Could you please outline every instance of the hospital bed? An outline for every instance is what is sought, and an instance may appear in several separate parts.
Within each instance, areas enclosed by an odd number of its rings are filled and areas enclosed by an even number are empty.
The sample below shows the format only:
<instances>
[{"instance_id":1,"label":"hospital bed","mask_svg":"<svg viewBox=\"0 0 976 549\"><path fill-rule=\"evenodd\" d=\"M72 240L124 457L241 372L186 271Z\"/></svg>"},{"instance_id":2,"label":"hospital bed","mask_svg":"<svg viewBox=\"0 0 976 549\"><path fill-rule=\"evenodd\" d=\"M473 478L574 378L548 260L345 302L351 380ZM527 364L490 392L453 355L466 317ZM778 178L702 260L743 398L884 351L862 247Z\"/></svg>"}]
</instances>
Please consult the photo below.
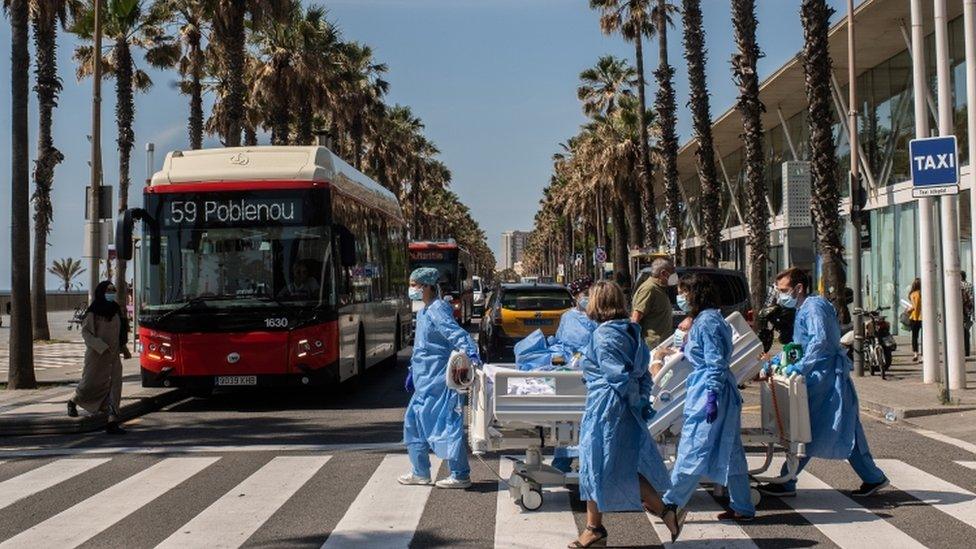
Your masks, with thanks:
<instances>
[{"instance_id":1,"label":"hospital bed","mask_svg":"<svg viewBox=\"0 0 976 549\"><path fill-rule=\"evenodd\" d=\"M579 370L557 371L521 371L513 364L487 364L475 371L469 390L467 417L469 444L474 455L524 449L524 458L514 460L513 471L507 482L513 500L526 510L536 510L543 504L543 488L578 483L576 473L564 473L542 462L543 449L572 446L578 444L579 426L585 408L586 388ZM761 428L743 429L743 442L750 448L760 447L766 456L763 466L749 473L759 475L767 471L777 450L786 454L789 473L782 477L756 479L761 481L784 482L792 477L810 439L805 383L799 375L791 378L775 375L761 383ZM673 459L681 431L686 379L692 368L681 352L670 355L656 378L651 400L656 413L648 427L666 459ZM760 371L762 344L741 314L734 313L727 318L733 333L733 352L730 367L740 385L751 382ZM669 337L661 346L672 344Z\"/></svg>"}]
</instances>

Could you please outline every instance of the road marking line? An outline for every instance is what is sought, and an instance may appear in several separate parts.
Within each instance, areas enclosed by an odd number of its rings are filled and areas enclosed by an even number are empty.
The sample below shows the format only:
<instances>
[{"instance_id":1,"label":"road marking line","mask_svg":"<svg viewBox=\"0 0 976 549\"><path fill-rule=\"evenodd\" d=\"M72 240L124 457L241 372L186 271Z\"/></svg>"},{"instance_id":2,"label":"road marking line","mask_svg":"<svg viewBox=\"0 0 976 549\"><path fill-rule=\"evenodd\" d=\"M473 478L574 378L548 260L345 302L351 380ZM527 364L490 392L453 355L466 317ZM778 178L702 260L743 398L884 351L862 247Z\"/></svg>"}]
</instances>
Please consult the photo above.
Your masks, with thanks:
<instances>
[{"instance_id":1,"label":"road marking line","mask_svg":"<svg viewBox=\"0 0 976 549\"><path fill-rule=\"evenodd\" d=\"M109 461L111 458L98 458L96 459L64 459L53 462L27 472L0 483L0 509L7 507L20 500L35 494Z\"/></svg>"},{"instance_id":2,"label":"road marking line","mask_svg":"<svg viewBox=\"0 0 976 549\"><path fill-rule=\"evenodd\" d=\"M975 470L976 470L976 461L955 461L956 464Z\"/></svg>"},{"instance_id":3,"label":"road marking line","mask_svg":"<svg viewBox=\"0 0 976 549\"><path fill-rule=\"evenodd\" d=\"M665 547L726 548L752 549L757 547L750 537L741 527L730 521L723 522L716 519L716 515L723 510L705 490L697 490L693 495L687 506L689 510L680 538L674 543L670 542L671 537L670 532L659 518L646 514L659 538Z\"/></svg>"},{"instance_id":4,"label":"road marking line","mask_svg":"<svg viewBox=\"0 0 976 549\"><path fill-rule=\"evenodd\" d=\"M860 549L867 547L903 548L908 547L924 548L923 545L881 517L871 512L805 470L797 479L797 497L781 499L835 544L842 548Z\"/></svg>"},{"instance_id":5,"label":"road marking line","mask_svg":"<svg viewBox=\"0 0 976 549\"><path fill-rule=\"evenodd\" d=\"M166 459L94 495L72 507L24 531L0 544L1 548L75 547L97 535L218 460L215 456L195 458L172 458Z\"/></svg>"},{"instance_id":6,"label":"road marking line","mask_svg":"<svg viewBox=\"0 0 976 549\"><path fill-rule=\"evenodd\" d=\"M911 429L915 432L927 437L956 447L972 453L976 454L976 445L967 441L962 440L947 436L943 434L928 430L922 429Z\"/></svg>"},{"instance_id":7,"label":"road marking line","mask_svg":"<svg viewBox=\"0 0 976 549\"><path fill-rule=\"evenodd\" d=\"M898 460L886 459L881 459L876 462L896 488L967 524L972 525L976 524L976 494Z\"/></svg>"},{"instance_id":8,"label":"road marking line","mask_svg":"<svg viewBox=\"0 0 976 549\"><path fill-rule=\"evenodd\" d=\"M323 545L323 549L368 547L372 549L409 547L433 486L407 486L397 483L397 477L412 470L407 454L386 455ZM431 455L432 475L440 468L440 460Z\"/></svg>"},{"instance_id":9,"label":"road marking line","mask_svg":"<svg viewBox=\"0 0 976 549\"><path fill-rule=\"evenodd\" d=\"M332 456L280 456L273 459L233 488L161 543L157 548L235 548L240 546L305 484Z\"/></svg>"},{"instance_id":10,"label":"road marking line","mask_svg":"<svg viewBox=\"0 0 976 549\"><path fill-rule=\"evenodd\" d=\"M165 454L170 455L204 453L267 452L316 452L332 454L347 451L368 451L372 450L387 451L403 450L404 446L402 442L380 443L311 444L264 444L242 445L198 445L176 446L90 447L26 448L17 449L10 447L0 449L0 458L20 458L61 456L119 454L135 454L146 455Z\"/></svg>"},{"instance_id":11,"label":"road marking line","mask_svg":"<svg viewBox=\"0 0 976 549\"><path fill-rule=\"evenodd\" d=\"M538 511L523 511L513 500L506 484L499 480L496 506L494 548L514 548L563 547L574 539L577 528L570 504L569 491L563 488L545 491L543 505ZM513 471L513 462L503 457L499 465L499 475L506 480Z\"/></svg>"}]
</instances>

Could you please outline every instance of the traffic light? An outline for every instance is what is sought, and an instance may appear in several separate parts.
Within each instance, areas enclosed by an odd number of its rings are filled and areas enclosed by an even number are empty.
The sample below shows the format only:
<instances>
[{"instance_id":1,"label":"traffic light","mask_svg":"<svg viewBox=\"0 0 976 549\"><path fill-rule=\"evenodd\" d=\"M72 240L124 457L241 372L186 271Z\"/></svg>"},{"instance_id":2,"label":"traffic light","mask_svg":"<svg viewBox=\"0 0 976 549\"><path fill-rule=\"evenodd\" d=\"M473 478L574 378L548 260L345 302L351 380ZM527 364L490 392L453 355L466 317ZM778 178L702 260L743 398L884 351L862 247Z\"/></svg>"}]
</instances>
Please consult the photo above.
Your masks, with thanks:
<instances>
[{"instance_id":1,"label":"traffic light","mask_svg":"<svg viewBox=\"0 0 976 549\"><path fill-rule=\"evenodd\" d=\"M853 173L849 171L850 194L850 214L852 221L856 219L860 220L865 209L867 201L867 192L864 186L863 175L858 173L856 179Z\"/></svg>"}]
</instances>

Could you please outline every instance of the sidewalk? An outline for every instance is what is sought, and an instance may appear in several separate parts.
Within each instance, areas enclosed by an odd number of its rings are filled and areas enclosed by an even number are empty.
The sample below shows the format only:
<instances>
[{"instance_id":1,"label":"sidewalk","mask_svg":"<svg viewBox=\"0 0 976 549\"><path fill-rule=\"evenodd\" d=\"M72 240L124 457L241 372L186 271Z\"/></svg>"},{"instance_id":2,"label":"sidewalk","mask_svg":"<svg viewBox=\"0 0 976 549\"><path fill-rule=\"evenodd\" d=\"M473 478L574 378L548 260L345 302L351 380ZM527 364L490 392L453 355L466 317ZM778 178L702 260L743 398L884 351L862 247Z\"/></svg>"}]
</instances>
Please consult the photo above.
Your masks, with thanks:
<instances>
[{"instance_id":1,"label":"sidewalk","mask_svg":"<svg viewBox=\"0 0 976 549\"><path fill-rule=\"evenodd\" d=\"M78 368L70 368L73 376L60 372L56 380L47 379L42 370L37 372L39 381L46 382L56 381L63 384L52 387L29 390L0 390L0 436L61 433L77 433L101 429L107 419L102 415L90 415L79 408L79 417L71 418L67 416L66 402L73 394L80 375L81 357L77 359ZM179 389L159 388L142 388L140 380L138 358L123 361L123 384L120 414L123 419L130 419L155 410L184 398L184 394ZM66 373L69 368L63 368Z\"/></svg>"}]
</instances>

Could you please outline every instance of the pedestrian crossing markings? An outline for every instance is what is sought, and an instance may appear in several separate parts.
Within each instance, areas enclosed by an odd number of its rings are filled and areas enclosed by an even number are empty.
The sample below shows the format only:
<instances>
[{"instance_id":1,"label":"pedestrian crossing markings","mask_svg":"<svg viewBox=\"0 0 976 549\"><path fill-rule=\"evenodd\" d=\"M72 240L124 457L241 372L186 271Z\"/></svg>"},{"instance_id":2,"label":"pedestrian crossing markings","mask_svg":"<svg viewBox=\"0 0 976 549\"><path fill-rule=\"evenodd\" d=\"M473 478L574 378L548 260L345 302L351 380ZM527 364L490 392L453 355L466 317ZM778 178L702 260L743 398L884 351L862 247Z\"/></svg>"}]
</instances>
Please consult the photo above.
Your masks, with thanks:
<instances>
[{"instance_id":1,"label":"pedestrian crossing markings","mask_svg":"<svg viewBox=\"0 0 976 549\"><path fill-rule=\"evenodd\" d=\"M161 548L217 548L242 546L333 459L330 454L275 456L214 501L157 545ZM78 547L170 491L176 490L223 458L215 457L167 457L72 506L57 513L1 542L0 548ZM405 548L410 545L434 489L430 486L403 486L396 482L397 476L409 470L409 460L405 454L386 454L331 531L321 531L323 549L342 549L352 547ZM781 500L832 543L841 548L882 547L923 547L919 540L806 471L798 480L798 496ZM546 489L544 506L537 512L524 512L513 503L504 481L498 481L495 508L494 547L563 547L578 531L569 489ZM976 528L976 494L899 460L878 460L894 488L972 528ZM31 497L107 465L116 457L61 458L0 482L0 511L6 512ZM721 506L702 489L692 499L686 526L676 546L756 548L747 530L736 524L714 519ZM649 520L659 539L669 540L669 533L655 516L630 514L636 520ZM507 459L497 462L501 478L507 478L513 467ZM955 462L975 470L976 462ZM441 461L432 459L433 470L437 472Z\"/></svg>"}]
</instances>

